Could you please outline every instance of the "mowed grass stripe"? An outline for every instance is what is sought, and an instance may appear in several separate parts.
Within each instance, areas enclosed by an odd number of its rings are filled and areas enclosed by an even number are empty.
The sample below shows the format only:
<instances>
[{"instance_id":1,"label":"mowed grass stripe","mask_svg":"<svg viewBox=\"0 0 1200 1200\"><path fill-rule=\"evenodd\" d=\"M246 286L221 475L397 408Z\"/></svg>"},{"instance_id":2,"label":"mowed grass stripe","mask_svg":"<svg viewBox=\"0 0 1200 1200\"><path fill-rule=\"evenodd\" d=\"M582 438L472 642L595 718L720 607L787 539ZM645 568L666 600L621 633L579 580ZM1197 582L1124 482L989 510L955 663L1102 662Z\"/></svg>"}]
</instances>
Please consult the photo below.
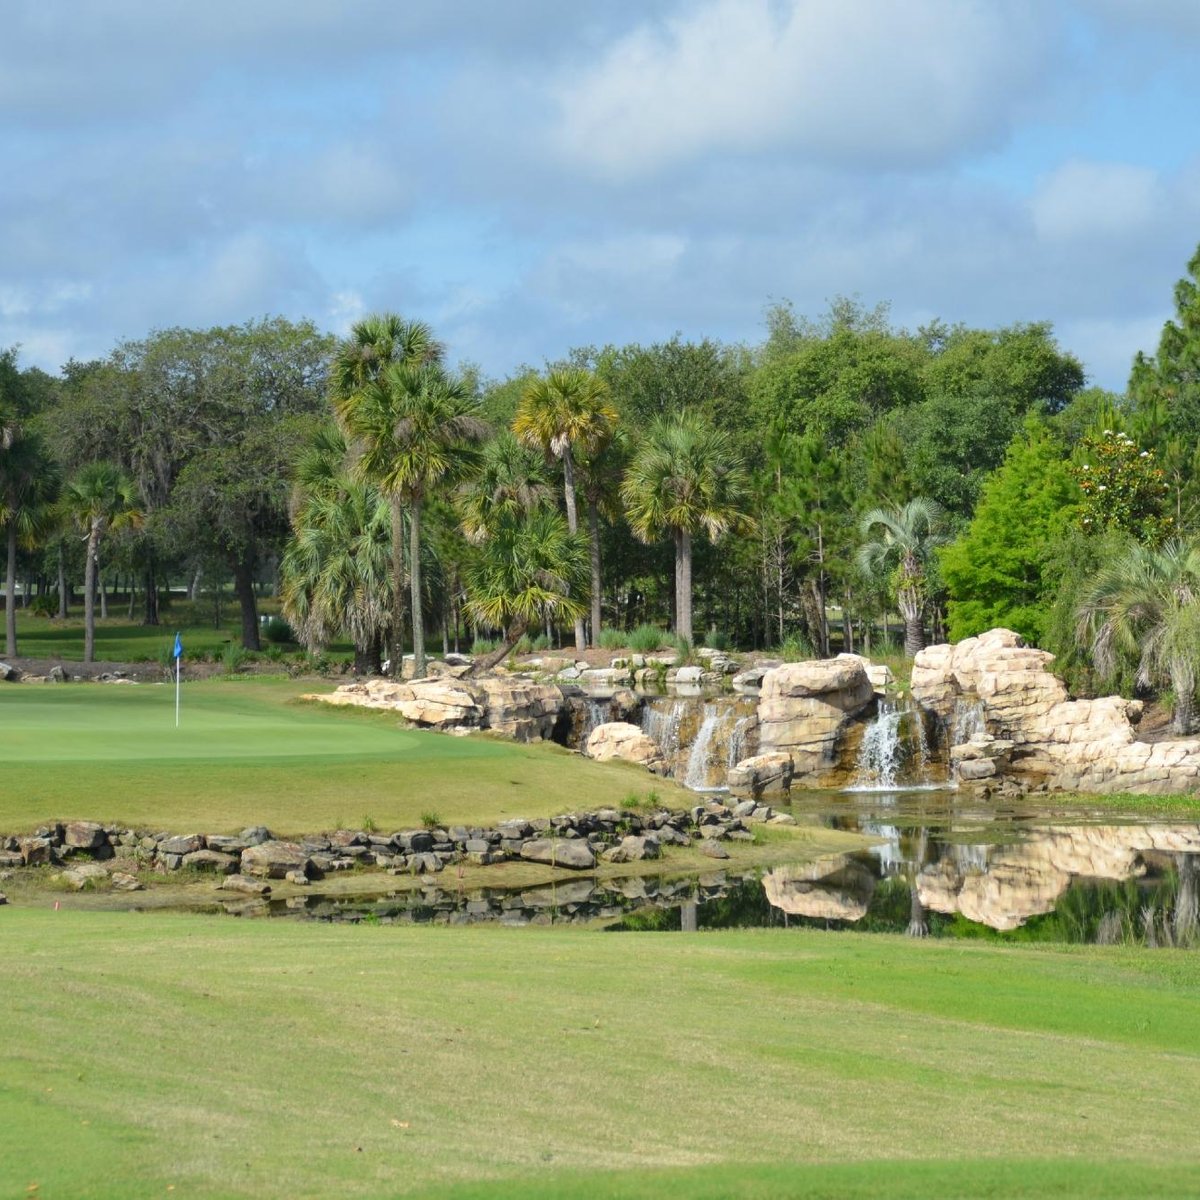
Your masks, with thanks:
<instances>
[{"instance_id":1,"label":"mowed grass stripe","mask_svg":"<svg viewBox=\"0 0 1200 1200\"><path fill-rule=\"evenodd\" d=\"M950 1194L1037 1195L1048 1171L1060 1196L1124 1163L1152 1163L1139 1194L1173 1194L1195 1156L1194 1113L1200 1098L1200 975L1191 955L1103 949L1063 950L915 943L896 937L789 931L614 936L584 931L308 926L208 918L0 910L7 975L0 1034L10 1052L0 1092L0 1177L40 1185L44 1195L157 1195L169 1184L191 1196L395 1196L510 1181L509 1195L691 1195L710 1169L723 1188L706 1195L841 1194L837 1186L917 1195L919 1183L946 1181ZM892 982L918 969L926 980L922 994Z\"/></svg>"},{"instance_id":2,"label":"mowed grass stripe","mask_svg":"<svg viewBox=\"0 0 1200 1200\"><path fill-rule=\"evenodd\" d=\"M182 728L175 730L173 688L156 686L20 685L0 687L0 762L4 763L0 832L18 832L51 819L91 819L178 830L230 831L261 822L276 832L305 832L363 823L368 817L381 829L414 826L431 814L446 822L487 823L504 816L542 816L577 808L620 804L624 798L654 790L667 802L686 805L690 794L627 764L598 764L548 744L520 745L487 736L456 737L407 729L388 714L341 710L297 701L313 685L277 680L197 682L184 687Z\"/></svg>"}]
</instances>

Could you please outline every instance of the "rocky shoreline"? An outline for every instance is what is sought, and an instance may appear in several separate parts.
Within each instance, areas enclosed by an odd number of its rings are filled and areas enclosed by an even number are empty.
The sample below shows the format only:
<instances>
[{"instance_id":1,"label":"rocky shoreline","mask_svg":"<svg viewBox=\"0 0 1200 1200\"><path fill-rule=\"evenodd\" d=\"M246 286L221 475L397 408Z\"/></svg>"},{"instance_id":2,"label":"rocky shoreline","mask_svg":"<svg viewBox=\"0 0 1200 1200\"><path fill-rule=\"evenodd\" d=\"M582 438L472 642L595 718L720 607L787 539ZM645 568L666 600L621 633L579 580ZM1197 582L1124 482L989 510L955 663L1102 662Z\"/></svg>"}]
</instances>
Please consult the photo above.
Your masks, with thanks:
<instances>
[{"instance_id":1,"label":"rocky shoreline","mask_svg":"<svg viewBox=\"0 0 1200 1200\"><path fill-rule=\"evenodd\" d=\"M269 879L303 885L353 868L371 868L396 875L434 875L455 864L483 866L514 860L574 871L593 870L600 862L625 863L658 859L667 846L693 847L706 856L718 860L731 857L723 842L754 842L753 824L795 825L793 816L751 801L727 804L712 800L689 809L640 811L608 809L545 818L508 820L491 827L443 826L383 833L373 830L340 830L284 839L257 825L238 834L149 832L84 820L49 824L29 835L0 837L0 872L27 867L61 868L61 880L69 887L139 891L145 871L166 877L183 870L213 876L219 889L262 895L270 891Z\"/></svg>"}]
</instances>

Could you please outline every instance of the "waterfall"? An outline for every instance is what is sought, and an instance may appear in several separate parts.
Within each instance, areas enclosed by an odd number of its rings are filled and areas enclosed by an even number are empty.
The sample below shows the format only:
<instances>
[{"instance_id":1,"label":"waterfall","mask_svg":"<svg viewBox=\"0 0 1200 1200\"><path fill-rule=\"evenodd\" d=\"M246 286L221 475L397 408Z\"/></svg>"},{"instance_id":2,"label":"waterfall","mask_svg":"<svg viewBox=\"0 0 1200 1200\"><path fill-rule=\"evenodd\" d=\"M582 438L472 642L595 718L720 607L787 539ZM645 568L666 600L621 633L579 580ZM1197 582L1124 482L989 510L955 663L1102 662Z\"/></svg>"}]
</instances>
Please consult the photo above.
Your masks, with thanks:
<instances>
[{"instance_id":1,"label":"waterfall","mask_svg":"<svg viewBox=\"0 0 1200 1200\"><path fill-rule=\"evenodd\" d=\"M939 786L930 778L931 755L921 710L904 702L899 704L882 697L878 703L877 715L865 730L856 762L854 779L850 790L887 792L910 788L926 788Z\"/></svg>"},{"instance_id":2,"label":"waterfall","mask_svg":"<svg viewBox=\"0 0 1200 1200\"><path fill-rule=\"evenodd\" d=\"M642 711L641 728L658 746L666 759L670 762L680 749L680 730L683 718L688 706L687 699L656 699L645 702Z\"/></svg>"},{"instance_id":3,"label":"waterfall","mask_svg":"<svg viewBox=\"0 0 1200 1200\"><path fill-rule=\"evenodd\" d=\"M974 735L985 732L985 717L983 703L978 699L970 700L960 696L956 700L950 723L950 746L962 745L971 740Z\"/></svg>"},{"instance_id":4,"label":"waterfall","mask_svg":"<svg viewBox=\"0 0 1200 1200\"><path fill-rule=\"evenodd\" d=\"M708 777L709 757L715 733L721 721L722 713L716 705L705 703L702 723L690 750L683 782L685 786L694 791L708 790Z\"/></svg>"},{"instance_id":5,"label":"waterfall","mask_svg":"<svg viewBox=\"0 0 1200 1200\"><path fill-rule=\"evenodd\" d=\"M586 747L588 739L593 731L600 725L609 722L612 718L612 705L610 700L604 699L586 699L578 739L579 747Z\"/></svg>"},{"instance_id":6,"label":"waterfall","mask_svg":"<svg viewBox=\"0 0 1200 1200\"><path fill-rule=\"evenodd\" d=\"M745 757L746 735L748 728L756 721L757 716L740 716L735 723L729 739L726 762L727 768L734 768Z\"/></svg>"}]
</instances>

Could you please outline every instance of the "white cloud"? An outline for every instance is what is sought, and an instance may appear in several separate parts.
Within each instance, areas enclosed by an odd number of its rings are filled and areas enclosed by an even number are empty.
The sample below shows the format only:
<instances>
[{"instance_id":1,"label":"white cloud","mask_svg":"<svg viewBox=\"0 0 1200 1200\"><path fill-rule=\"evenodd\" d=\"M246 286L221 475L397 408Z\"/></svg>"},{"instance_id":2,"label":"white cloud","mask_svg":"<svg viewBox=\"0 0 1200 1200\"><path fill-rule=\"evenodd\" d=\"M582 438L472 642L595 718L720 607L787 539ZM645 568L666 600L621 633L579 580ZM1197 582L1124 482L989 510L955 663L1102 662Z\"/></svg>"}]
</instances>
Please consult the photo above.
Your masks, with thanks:
<instances>
[{"instance_id":1,"label":"white cloud","mask_svg":"<svg viewBox=\"0 0 1200 1200\"><path fill-rule=\"evenodd\" d=\"M618 178L651 173L714 151L738 155L789 146L828 162L879 166L934 163L1002 140L1033 87L1055 39L1056 20L1024 0L1000 6L975 0L909 0L903 5L840 0L708 0L662 22L643 24L617 42L594 67L563 72L554 91L561 117L554 135L561 155L601 175Z\"/></svg>"},{"instance_id":2,"label":"white cloud","mask_svg":"<svg viewBox=\"0 0 1200 1200\"><path fill-rule=\"evenodd\" d=\"M1122 163L1102 163L1072 160L1063 164L1041 180L1031 202L1033 220L1038 236L1049 240L1136 237L1160 218L1166 197L1158 173L1153 169Z\"/></svg>"}]
</instances>

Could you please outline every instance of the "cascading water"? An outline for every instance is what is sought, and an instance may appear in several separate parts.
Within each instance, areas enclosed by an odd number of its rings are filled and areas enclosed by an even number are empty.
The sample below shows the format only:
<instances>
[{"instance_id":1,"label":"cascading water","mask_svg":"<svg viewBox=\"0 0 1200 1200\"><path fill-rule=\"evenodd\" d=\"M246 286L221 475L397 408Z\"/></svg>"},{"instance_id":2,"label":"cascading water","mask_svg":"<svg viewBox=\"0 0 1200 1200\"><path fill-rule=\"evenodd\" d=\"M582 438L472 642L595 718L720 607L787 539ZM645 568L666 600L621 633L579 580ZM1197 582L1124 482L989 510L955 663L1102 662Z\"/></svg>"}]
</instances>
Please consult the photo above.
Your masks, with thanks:
<instances>
[{"instance_id":1,"label":"cascading water","mask_svg":"<svg viewBox=\"0 0 1200 1200\"><path fill-rule=\"evenodd\" d=\"M715 733L721 720L721 714L716 705L706 703L700 728L690 750L683 780L684 786L695 791L708 790L708 774L709 758Z\"/></svg>"},{"instance_id":2,"label":"cascading water","mask_svg":"<svg viewBox=\"0 0 1200 1200\"><path fill-rule=\"evenodd\" d=\"M950 746L962 745L970 741L972 737L979 733L985 732L985 715L982 701L977 699L971 700L960 696L955 702L955 706L950 721Z\"/></svg>"},{"instance_id":3,"label":"cascading water","mask_svg":"<svg viewBox=\"0 0 1200 1200\"><path fill-rule=\"evenodd\" d=\"M680 749L680 732L683 718L688 706L688 701L684 699L653 699L643 705L641 717L641 728L656 744L668 761L672 761Z\"/></svg>"},{"instance_id":4,"label":"cascading water","mask_svg":"<svg viewBox=\"0 0 1200 1200\"><path fill-rule=\"evenodd\" d=\"M882 698L878 702L877 715L864 732L857 760L854 780L849 790L890 792L910 788L927 788L940 786L931 776L931 759L928 741L921 710L906 703Z\"/></svg>"},{"instance_id":5,"label":"cascading water","mask_svg":"<svg viewBox=\"0 0 1200 1200\"><path fill-rule=\"evenodd\" d=\"M612 721L612 701L605 699L586 699L578 736L578 742L581 747L586 747L588 739L593 731L600 725Z\"/></svg>"},{"instance_id":6,"label":"cascading water","mask_svg":"<svg viewBox=\"0 0 1200 1200\"><path fill-rule=\"evenodd\" d=\"M757 719L755 702L744 698L656 697L645 702L641 716L641 728L657 745L670 766L669 774L692 791L719 791L725 788L727 769L756 752Z\"/></svg>"}]
</instances>

